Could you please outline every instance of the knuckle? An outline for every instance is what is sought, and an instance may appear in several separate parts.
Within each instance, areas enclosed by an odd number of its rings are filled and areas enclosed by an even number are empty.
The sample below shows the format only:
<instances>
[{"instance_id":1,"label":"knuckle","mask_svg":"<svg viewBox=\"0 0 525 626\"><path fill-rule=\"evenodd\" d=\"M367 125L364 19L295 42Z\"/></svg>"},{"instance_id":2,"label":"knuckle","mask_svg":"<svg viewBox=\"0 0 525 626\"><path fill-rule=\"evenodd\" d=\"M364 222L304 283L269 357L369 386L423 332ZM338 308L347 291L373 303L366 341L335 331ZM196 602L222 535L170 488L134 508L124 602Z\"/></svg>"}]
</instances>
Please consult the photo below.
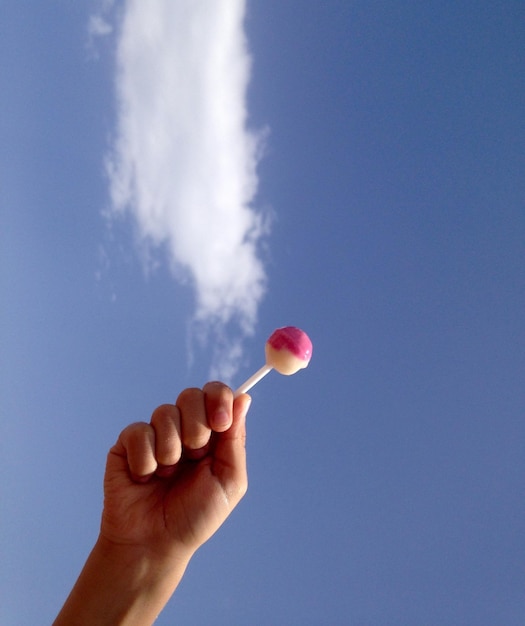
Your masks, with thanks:
<instances>
[{"instance_id":1,"label":"knuckle","mask_svg":"<svg viewBox=\"0 0 525 626\"><path fill-rule=\"evenodd\" d=\"M199 399L202 394L202 390L198 388L193 387L189 387L180 392L176 402L177 406L181 406L190 403L192 403Z\"/></svg>"},{"instance_id":2,"label":"knuckle","mask_svg":"<svg viewBox=\"0 0 525 626\"><path fill-rule=\"evenodd\" d=\"M173 414L174 405L164 404L159 406L153 411L151 419L152 424L162 423L166 421L171 421Z\"/></svg>"},{"instance_id":3,"label":"knuckle","mask_svg":"<svg viewBox=\"0 0 525 626\"><path fill-rule=\"evenodd\" d=\"M232 390L225 384L219 381L211 381L206 384L203 389L204 393L208 397L212 396L220 401L224 401L229 399L232 395Z\"/></svg>"}]
</instances>

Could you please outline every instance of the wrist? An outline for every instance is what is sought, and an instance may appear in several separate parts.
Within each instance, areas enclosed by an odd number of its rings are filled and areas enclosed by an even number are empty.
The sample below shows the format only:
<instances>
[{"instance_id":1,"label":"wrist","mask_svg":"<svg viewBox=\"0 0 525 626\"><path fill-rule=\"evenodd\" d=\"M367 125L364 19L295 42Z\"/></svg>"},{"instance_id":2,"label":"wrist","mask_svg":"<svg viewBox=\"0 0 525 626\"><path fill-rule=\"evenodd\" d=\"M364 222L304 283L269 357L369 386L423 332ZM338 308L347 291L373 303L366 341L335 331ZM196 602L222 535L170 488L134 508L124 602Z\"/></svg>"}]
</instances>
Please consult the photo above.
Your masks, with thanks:
<instances>
[{"instance_id":1,"label":"wrist","mask_svg":"<svg viewBox=\"0 0 525 626\"><path fill-rule=\"evenodd\" d=\"M185 550L178 551L174 548L164 552L141 546L116 543L100 534L78 580L55 623L55 626L89 625L106 626L142 626L146 624L152 624L173 593L184 573L192 554Z\"/></svg>"},{"instance_id":2,"label":"wrist","mask_svg":"<svg viewBox=\"0 0 525 626\"><path fill-rule=\"evenodd\" d=\"M185 570L194 552L186 547L177 545L165 546L146 546L116 542L101 533L96 542L93 550L110 568L116 572L120 570L127 577L136 577L144 582L158 575L167 575Z\"/></svg>"}]
</instances>

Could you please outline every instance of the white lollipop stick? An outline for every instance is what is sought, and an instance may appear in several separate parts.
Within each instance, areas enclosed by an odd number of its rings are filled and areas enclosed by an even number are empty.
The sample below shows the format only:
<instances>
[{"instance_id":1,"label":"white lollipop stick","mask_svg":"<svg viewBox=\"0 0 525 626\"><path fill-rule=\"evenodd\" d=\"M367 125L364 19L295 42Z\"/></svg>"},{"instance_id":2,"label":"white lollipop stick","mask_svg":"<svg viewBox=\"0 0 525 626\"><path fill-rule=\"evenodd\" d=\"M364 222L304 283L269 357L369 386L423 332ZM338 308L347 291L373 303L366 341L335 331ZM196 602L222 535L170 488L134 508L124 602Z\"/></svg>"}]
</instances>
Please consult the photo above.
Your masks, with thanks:
<instances>
[{"instance_id":1,"label":"white lollipop stick","mask_svg":"<svg viewBox=\"0 0 525 626\"><path fill-rule=\"evenodd\" d=\"M247 392L249 390L273 369L272 367L266 364L250 377L241 385L237 389L234 393L234 398L236 398L240 395Z\"/></svg>"}]
</instances>

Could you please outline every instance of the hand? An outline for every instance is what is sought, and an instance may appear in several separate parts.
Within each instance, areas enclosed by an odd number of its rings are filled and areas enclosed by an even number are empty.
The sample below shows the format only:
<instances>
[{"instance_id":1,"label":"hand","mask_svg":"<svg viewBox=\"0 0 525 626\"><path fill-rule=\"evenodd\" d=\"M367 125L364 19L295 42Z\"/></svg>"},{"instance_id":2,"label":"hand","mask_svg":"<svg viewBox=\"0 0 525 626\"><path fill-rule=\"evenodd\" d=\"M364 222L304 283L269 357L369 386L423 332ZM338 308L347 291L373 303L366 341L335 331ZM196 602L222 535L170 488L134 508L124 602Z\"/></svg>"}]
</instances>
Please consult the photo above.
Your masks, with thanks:
<instances>
[{"instance_id":1,"label":"hand","mask_svg":"<svg viewBox=\"0 0 525 626\"><path fill-rule=\"evenodd\" d=\"M138 423L126 427L108 454L104 484L105 496L100 535L53 626L142 626L153 623L177 586L193 553L218 529L246 492L245 418L250 398L244 394L234 400L232 390L220 383L209 383L202 389L187 389L180 394L175 405L163 405L154 411L150 424Z\"/></svg>"},{"instance_id":2,"label":"hand","mask_svg":"<svg viewBox=\"0 0 525 626\"><path fill-rule=\"evenodd\" d=\"M242 395L234 401L232 392L225 384L209 383L202 389L186 389L179 396L175 405L162 405L155 410L149 423L135 423L125 428L108 455L104 485L104 508L101 527L101 537L115 545L139 548L152 554L162 555L163 561L171 552L187 558L218 529L246 492L247 486L245 443L245 417L251 401L248 395Z\"/></svg>"}]
</instances>

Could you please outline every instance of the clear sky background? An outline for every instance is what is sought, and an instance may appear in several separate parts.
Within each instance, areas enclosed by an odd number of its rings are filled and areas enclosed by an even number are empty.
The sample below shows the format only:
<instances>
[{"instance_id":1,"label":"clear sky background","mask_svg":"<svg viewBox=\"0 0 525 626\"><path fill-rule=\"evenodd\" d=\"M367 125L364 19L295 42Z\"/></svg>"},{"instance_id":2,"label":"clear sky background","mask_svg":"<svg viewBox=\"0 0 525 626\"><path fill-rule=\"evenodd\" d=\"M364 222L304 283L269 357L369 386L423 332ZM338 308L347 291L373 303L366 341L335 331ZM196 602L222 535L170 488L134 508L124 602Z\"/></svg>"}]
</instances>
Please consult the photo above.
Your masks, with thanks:
<instances>
[{"instance_id":1,"label":"clear sky background","mask_svg":"<svg viewBox=\"0 0 525 626\"><path fill-rule=\"evenodd\" d=\"M131 421L148 420L153 409L218 372L234 387L262 365L265 340L277 326L298 325L311 335L315 352L309 368L290 378L272 373L254 389L248 436L249 494L218 534L200 550L158 624L340 625L361 626L522 625L525 617L525 7L524 2L307 0L248 1L244 30L252 62L248 91L242 91L248 68L241 44L230 52L241 64L212 72L214 85L194 89L200 68L184 65L184 50L224 42L213 25L222 2L202 2L209 36L195 43L183 22L164 20L166 47L124 59L130 72L142 62L143 77L165 87L168 106L159 114L148 82L139 92L153 97L133 110L142 143L133 157L118 137L127 137L120 106L129 94L116 76L119 14L129 15L131 4L87 1L45 3L3 0L0 5L1 395L1 625L24 626L52 622L98 534L105 456L121 429ZM144 220L140 228L132 208L118 218L115 185L105 166L111 153L124 180L130 162L145 165ZM234 136L214 134L214 114L234 110ZM230 93L246 99L248 118L224 101ZM234 211L227 222L213 202L222 194ZM164 2L143 2L140 10L152 20ZM196 214L198 230L187 236L182 220ZM149 152L175 133L179 139L160 152ZM157 245L146 246L141 236L157 229ZM231 269L215 283L207 282L216 267ZM220 175L221 155L237 155ZM141 50L131 24L128 44ZM160 205L160 222L147 221ZM206 188L208 196L183 204ZM159 190L159 205L146 203ZM169 118L174 109L187 118Z\"/></svg>"}]
</instances>

